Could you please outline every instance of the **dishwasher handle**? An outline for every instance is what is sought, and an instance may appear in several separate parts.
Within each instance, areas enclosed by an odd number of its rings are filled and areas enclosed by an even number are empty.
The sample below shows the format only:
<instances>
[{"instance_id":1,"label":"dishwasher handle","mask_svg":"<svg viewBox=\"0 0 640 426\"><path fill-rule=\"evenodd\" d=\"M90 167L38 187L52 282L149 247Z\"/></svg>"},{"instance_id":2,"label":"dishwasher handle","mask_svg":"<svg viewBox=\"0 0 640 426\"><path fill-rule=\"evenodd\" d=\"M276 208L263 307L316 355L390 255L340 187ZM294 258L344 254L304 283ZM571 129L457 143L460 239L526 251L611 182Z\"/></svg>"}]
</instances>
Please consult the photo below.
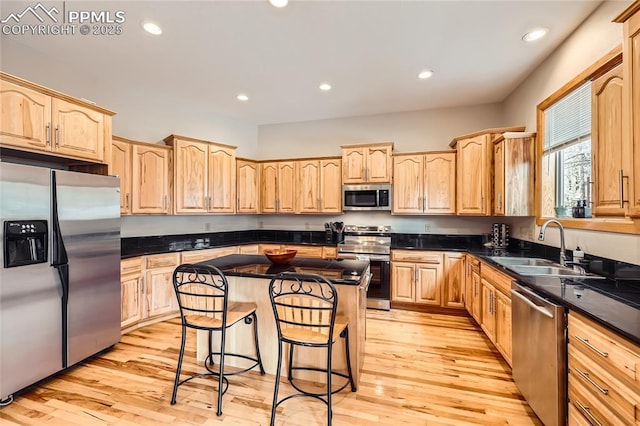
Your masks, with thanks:
<instances>
[{"instance_id":1,"label":"dishwasher handle","mask_svg":"<svg viewBox=\"0 0 640 426\"><path fill-rule=\"evenodd\" d=\"M548 303L534 293L514 283L513 287L511 291L512 296L515 297L528 305L540 313L550 318L554 318L554 315L547 309L543 306L540 306L530 299L533 299L539 303L545 304Z\"/></svg>"}]
</instances>

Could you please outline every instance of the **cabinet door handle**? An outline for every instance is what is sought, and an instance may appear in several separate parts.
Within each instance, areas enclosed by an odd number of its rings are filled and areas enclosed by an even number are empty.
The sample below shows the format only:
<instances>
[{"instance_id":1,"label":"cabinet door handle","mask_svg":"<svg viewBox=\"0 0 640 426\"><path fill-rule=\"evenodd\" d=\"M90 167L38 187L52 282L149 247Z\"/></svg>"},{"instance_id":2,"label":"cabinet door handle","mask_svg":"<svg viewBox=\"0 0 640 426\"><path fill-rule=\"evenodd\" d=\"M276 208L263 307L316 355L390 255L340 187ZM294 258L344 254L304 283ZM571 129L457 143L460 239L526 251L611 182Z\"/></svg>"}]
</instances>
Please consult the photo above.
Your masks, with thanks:
<instances>
[{"instance_id":1,"label":"cabinet door handle","mask_svg":"<svg viewBox=\"0 0 640 426\"><path fill-rule=\"evenodd\" d=\"M595 387L602 393L605 395L609 394L608 393L608 389L604 388L599 385L592 379L590 377L589 373L583 371L576 367L574 367L575 371L576 371L586 380Z\"/></svg>"},{"instance_id":2,"label":"cabinet door handle","mask_svg":"<svg viewBox=\"0 0 640 426\"><path fill-rule=\"evenodd\" d=\"M129 203L129 194L128 192L125 196L125 206L128 210L130 206Z\"/></svg>"},{"instance_id":3,"label":"cabinet door handle","mask_svg":"<svg viewBox=\"0 0 640 426\"><path fill-rule=\"evenodd\" d=\"M426 211L427 197L425 197L427 196L423 197L423 211Z\"/></svg>"},{"instance_id":4,"label":"cabinet door handle","mask_svg":"<svg viewBox=\"0 0 640 426\"><path fill-rule=\"evenodd\" d=\"M629 178L629 176L624 176L623 171L621 168L619 171L619 182L620 202L620 209L624 208L624 203L628 201L624 199L624 187L623 180Z\"/></svg>"},{"instance_id":5,"label":"cabinet door handle","mask_svg":"<svg viewBox=\"0 0 640 426\"><path fill-rule=\"evenodd\" d=\"M164 197L164 210L167 211L168 209L168 197L166 194Z\"/></svg>"},{"instance_id":6,"label":"cabinet door handle","mask_svg":"<svg viewBox=\"0 0 640 426\"><path fill-rule=\"evenodd\" d=\"M586 406L581 403L577 400L575 400L575 403L582 412L587 415L588 419L589 419L594 422L597 426L603 426L601 422L591 413L589 407Z\"/></svg>"},{"instance_id":7,"label":"cabinet door handle","mask_svg":"<svg viewBox=\"0 0 640 426\"><path fill-rule=\"evenodd\" d=\"M419 196L418 199L418 209L423 209L423 206L422 197Z\"/></svg>"},{"instance_id":8,"label":"cabinet door handle","mask_svg":"<svg viewBox=\"0 0 640 426\"><path fill-rule=\"evenodd\" d=\"M56 147L59 148L60 148L60 136L61 132L59 124L57 127L56 125Z\"/></svg>"},{"instance_id":9,"label":"cabinet door handle","mask_svg":"<svg viewBox=\"0 0 640 426\"><path fill-rule=\"evenodd\" d=\"M46 126L46 145L49 146L51 145L52 130L51 123L48 123Z\"/></svg>"},{"instance_id":10,"label":"cabinet door handle","mask_svg":"<svg viewBox=\"0 0 640 426\"><path fill-rule=\"evenodd\" d=\"M574 335L574 337L591 349L603 357L608 357L608 353L601 350L596 347L592 344L591 344L587 338L583 338L577 335Z\"/></svg>"},{"instance_id":11,"label":"cabinet door handle","mask_svg":"<svg viewBox=\"0 0 640 426\"><path fill-rule=\"evenodd\" d=\"M417 265L414 265L414 283L417 283L418 281L418 272Z\"/></svg>"},{"instance_id":12,"label":"cabinet door handle","mask_svg":"<svg viewBox=\"0 0 640 426\"><path fill-rule=\"evenodd\" d=\"M501 193L499 193L498 192L497 197L498 210L502 211L502 200Z\"/></svg>"}]
</instances>

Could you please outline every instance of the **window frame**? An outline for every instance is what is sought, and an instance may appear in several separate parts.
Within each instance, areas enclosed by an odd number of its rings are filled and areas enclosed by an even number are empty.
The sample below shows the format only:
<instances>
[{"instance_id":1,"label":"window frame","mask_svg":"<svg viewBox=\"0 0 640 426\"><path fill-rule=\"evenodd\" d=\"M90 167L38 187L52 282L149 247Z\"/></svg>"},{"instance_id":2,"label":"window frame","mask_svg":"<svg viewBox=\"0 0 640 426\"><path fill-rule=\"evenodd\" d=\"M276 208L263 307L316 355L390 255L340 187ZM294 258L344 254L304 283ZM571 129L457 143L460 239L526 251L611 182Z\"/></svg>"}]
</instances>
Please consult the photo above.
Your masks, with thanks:
<instances>
[{"instance_id":1,"label":"window frame","mask_svg":"<svg viewBox=\"0 0 640 426\"><path fill-rule=\"evenodd\" d=\"M536 140L535 195L535 204L536 224L540 226L548 219L555 219L562 223L564 227L569 228L622 233L640 234L640 220L628 218L558 218L551 216L542 216L541 212L542 188L542 160L544 151L545 135L545 110L562 98L589 80L593 80L604 74L622 62L622 45L613 49L536 106L536 120L537 132Z\"/></svg>"}]
</instances>

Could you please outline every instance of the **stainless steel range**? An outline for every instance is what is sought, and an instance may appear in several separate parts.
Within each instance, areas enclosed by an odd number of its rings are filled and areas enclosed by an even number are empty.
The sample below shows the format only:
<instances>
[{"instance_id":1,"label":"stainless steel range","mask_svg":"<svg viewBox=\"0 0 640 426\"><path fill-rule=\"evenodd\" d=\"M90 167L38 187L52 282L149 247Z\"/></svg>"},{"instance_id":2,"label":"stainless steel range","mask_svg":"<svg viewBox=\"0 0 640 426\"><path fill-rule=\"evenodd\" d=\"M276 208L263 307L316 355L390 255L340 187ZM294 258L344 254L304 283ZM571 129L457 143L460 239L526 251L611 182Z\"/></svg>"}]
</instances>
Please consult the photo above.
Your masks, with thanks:
<instances>
[{"instance_id":1,"label":"stainless steel range","mask_svg":"<svg viewBox=\"0 0 640 426\"><path fill-rule=\"evenodd\" d=\"M338 244L338 259L347 259L368 260L370 264L370 269L373 274L367 295L367 308L390 310L390 253L391 243L390 226L374 226L346 225L344 229L344 241Z\"/></svg>"}]
</instances>

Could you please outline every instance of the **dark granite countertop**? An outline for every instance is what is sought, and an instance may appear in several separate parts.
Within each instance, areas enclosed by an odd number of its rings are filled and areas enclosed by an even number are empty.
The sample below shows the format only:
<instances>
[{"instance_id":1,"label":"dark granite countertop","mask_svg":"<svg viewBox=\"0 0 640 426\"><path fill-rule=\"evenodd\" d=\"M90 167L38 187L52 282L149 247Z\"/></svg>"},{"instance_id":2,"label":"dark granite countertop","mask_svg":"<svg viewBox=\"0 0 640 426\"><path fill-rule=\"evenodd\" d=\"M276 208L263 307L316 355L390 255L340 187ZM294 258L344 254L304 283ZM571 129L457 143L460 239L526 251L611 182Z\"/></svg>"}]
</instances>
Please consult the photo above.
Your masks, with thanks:
<instances>
[{"instance_id":1,"label":"dark granite countertop","mask_svg":"<svg viewBox=\"0 0 640 426\"><path fill-rule=\"evenodd\" d=\"M640 280L630 279L595 279L574 277L570 278L519 275L492 260L491 255L485 252L481 253L473 253L487 263L511 276L520 283L534 290L551 301L582 314L615 331L636 343L640 345ZM509 256L521 257L522 253L509 253Z\"/></svg>"},{"instance_id":2,"label":"dark granite countertop","mask_svg":"<svg viewBox=\"0 0 640 426\"><path fill-rule=\"evenodd\" d=\"M292 272L310 274L319 274L336 284L359 285L369 266L369 261L326 259L304 258L295 258L289 263L285 265L272 264L264 255L229 255L197 263L201 265L216 266L229 276L249 277L270 279L282 272Z\"/></svg>"}]
</instances>

